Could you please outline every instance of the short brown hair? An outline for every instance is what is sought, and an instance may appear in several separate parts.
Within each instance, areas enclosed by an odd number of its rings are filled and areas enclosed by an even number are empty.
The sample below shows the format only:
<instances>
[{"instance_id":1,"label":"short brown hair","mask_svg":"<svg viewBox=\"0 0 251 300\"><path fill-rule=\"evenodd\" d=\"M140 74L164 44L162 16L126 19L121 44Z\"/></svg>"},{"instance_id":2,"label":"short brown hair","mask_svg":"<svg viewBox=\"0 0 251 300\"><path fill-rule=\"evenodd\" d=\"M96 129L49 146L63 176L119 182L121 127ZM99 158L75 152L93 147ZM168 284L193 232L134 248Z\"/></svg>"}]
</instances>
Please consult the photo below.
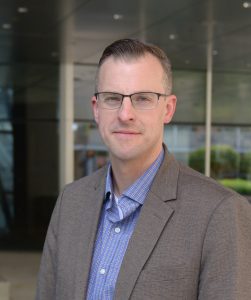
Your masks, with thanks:
<instances>
[{"instance_id":1,"label":"short brown hair","mask_svg":"<svg viewBox=\"0 0 251 300\"><path fill-rule=\"evenodd\" d=\"M96 77L96 91L98 84L98 78L99 70L102 65L107 58L111 57L118 58L126 60L127 59L136 59L145 55L150 54L157 58L161 65L164 71L165 77L164 75L164 80L168 93L171 93L172 89L172 72L171 65L170 61L163 50L155 45L147 44L135 39L120 39L107 46L104 51L99 61L97 74Z\"/></svg>"}]
</instances>

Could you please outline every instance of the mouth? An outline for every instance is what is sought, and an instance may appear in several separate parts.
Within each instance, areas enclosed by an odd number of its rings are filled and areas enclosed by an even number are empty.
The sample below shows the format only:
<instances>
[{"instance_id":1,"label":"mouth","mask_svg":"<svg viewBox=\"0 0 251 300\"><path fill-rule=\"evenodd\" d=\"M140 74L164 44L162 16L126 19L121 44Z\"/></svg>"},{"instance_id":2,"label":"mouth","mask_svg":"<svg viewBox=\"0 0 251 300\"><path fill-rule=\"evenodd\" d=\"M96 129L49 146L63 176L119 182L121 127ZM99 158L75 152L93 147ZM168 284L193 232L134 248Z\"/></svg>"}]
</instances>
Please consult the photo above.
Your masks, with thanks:
<instances>
[{"instance_id":1,"label":"mouth","mask_svg":"<svg viewBox=\"0 0 251 300\"><path fill-rule=\"evenodd\" d=\"M132 131L115 131L112 133L119 134L130 134L128 135L133 134L140 134L138 132Z\"/></svg>"},{"instance_id":2,"label":"mouth","mask_svg":"<svg viewBox=\"0 0 251 300\"><path fill-rule=\"evenodd\" d=\"M113 135L114 134L118 136L125 137L130 137L139 135L142 134L136 131L126 130L116 130L118 131L113 131Z\"/></svg>"}]
</instances>

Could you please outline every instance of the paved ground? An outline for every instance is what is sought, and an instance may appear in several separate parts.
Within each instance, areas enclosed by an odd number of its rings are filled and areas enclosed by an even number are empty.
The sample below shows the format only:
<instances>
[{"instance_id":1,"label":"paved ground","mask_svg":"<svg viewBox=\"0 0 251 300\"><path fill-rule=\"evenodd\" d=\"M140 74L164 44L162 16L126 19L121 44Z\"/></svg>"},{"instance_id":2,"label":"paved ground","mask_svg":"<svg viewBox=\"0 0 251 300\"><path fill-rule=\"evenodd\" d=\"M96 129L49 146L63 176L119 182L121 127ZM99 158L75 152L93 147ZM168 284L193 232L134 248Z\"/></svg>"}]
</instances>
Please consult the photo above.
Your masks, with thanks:
<instances>
[{"instance_id":1,"label":"paved ground","mask_svg":"<svg viewBox=\"0 0 251 300\"><path fill-rule=\"evenodd\" d=\"M40 260L41 253L37 252L0 252L0 276L4 278L9 281L11 285L10 292L11 297L10 300L34 300L36 283L37 276Z\"/></svg>"}]
</instances>

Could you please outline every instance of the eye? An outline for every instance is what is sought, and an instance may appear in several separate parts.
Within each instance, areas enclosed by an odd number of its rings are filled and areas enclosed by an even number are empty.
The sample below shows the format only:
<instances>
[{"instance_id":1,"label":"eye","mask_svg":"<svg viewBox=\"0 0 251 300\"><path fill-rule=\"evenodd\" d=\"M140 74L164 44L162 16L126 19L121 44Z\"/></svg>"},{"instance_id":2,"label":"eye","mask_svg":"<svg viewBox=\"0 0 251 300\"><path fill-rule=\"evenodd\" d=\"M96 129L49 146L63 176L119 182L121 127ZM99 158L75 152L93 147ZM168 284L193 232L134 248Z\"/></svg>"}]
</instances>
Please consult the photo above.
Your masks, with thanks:
<instances>
[{"instance_id":1,"label":"eye","mask_svg":"<svg viewBox=\"0 0 251 300\"><path fill-rule=\"evenodd\" d=\"M134 101L139 103L142 102L152 102L152 97L151 95L146 93L141 93L143 94L135 94L134 97Z\"/></svg>"},{"instance_id":2,"label":"eye","mask_svg":"<svg viewBox=\"0 0 251 300\"><path fill-rule=\"evenodd\" d=\"M107 103L116 103L121 101L121 97L120 95L112 94L108 94L104 96L103 101Z\"/></svg>"}]
</instances>

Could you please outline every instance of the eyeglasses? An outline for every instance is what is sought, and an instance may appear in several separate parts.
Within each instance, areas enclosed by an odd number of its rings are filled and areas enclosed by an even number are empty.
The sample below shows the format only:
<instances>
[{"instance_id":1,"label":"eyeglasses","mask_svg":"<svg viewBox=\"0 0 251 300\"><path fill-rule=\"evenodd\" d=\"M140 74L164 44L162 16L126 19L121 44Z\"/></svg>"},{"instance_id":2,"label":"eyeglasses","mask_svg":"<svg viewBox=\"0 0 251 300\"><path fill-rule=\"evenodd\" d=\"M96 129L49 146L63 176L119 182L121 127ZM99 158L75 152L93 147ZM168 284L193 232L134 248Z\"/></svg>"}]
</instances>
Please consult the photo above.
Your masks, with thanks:
<instances>
[{"instance_id":1,"label":"eyeglasses","mask_svg":"<svg viewBox=\"0 0 251 300\"><path fill-rule=\"evenodd\" d=\"M159 93L151 92L141 92L135 93L128 95L124 95L119 93L107 92L99 92L101 93L96 93L94 94L101 108L106 109L117 109L121 107L123 100L125 97L129 97L134 108L138 110L147 110L155 108L157 106L159 98L163 96L164 97L170 96L168 95Z\"/></svg>"}]
</instances>

